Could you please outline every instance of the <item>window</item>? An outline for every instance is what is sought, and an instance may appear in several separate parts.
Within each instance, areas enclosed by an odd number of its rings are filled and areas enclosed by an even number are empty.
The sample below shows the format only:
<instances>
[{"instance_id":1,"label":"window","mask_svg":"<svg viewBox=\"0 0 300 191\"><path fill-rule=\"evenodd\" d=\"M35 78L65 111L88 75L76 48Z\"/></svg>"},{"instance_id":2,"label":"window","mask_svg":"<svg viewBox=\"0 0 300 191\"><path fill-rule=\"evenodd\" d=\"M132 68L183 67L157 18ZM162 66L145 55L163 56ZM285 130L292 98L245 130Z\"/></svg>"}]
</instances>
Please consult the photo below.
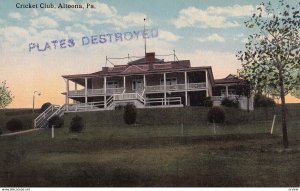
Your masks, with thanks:
<instances>
[{"instance_id":1,"label":"window","mask_svg":"<svg viewBox=\"0 0 300 191\"><path fill-rule=\"evenodd\" d=\"M177 83L177 78L175 77L171 77L173 78L166 78L166 85L176 85ZM164 85L164 80L162 77L160 80L160 85Z\"/></svg>"},{"instance_id":2,"label":"window","mask_svg":"<svg viewBox=\"0 0 300 191\"><path fill-rule=\"evenodd\" d=\"M107 88L118 88L119 86L118 82L116 81L108 81L107 84Z\"/></svg>"}]
</instances>

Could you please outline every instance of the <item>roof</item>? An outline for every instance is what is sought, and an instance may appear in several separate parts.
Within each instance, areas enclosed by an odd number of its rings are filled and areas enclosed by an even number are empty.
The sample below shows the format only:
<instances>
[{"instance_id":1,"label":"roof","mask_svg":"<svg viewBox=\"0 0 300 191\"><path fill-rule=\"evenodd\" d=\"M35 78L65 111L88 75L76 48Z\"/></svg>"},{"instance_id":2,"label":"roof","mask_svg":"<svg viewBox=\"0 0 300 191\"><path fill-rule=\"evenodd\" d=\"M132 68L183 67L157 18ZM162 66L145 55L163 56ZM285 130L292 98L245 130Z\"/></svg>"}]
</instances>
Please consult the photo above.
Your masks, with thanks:
<instances>
[{"instance_id":1,"label":"roof","mask_svg":"<svg viewBox=\"0 0 300 191\"><path fill-rule=\"evenodd\" d=\"M65 75L61 76L72 81L76 81L80 83L84 83L84 78L102 77L107 76L120 76L141 75L150 74L167 73L174 72L197 71L203 71L207 70L209 74L210 80L214 85L214 80L211 66L191 67L190 60L170 61L166 61L158 59L153 57L152 62L146 62L146 58L139 59L128 63L125 65L116 65L113 67L103 67L101 71L98 71L93 73L85 74Z\"/></svg>"},{"instance_id":2,"label":"roof","mask_svg":"<svg viewBox=\"0 0 300 191\"><path fill-rule=\"evenodd\" d=\"M230 84L235 83L235 84L243 82L243 80L238 78L237 76L230 74L226 77L221 79L215 79L215 83L216 85L221 84Z\"/></svg>"},{"instance_id":3,"label":"roof","mask_svg":"<svg viewBox=\"0 0 300 191\"><path fill-rule=\"evenodd\" d=\"M128 61L128 65L135 65L142 64L146 64L146 58L142 58L137 60L129 62ZM154 63L163 63L164 61L165 60L161 59L154 58Z\"/></svg>"}]
</instances>

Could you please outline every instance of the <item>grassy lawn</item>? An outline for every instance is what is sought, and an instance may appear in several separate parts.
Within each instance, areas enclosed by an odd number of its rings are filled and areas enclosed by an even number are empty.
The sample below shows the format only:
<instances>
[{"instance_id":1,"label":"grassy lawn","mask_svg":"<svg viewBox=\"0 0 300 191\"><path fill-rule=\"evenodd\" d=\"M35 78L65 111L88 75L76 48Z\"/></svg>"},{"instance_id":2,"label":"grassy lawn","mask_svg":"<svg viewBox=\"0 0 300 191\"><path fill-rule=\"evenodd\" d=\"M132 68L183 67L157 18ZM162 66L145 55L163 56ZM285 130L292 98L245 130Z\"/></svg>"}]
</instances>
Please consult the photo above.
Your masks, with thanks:
<instances>
[{"instance_id":1,"label":"grassy lawn","mask_svg":"<svg viewBox=\"0 0 300 191\"><path fill-rule=\"evenodd\" d=\"M132 126L117 124L99 123L97 119L86 119L84 133L69 133L68 128L71 116L65 115L65 127L55 130L55 139L51 139L51 132L49 128L17 136L5 137L0 137L1 158L0 165L0 186L94 186L98 187L115 186L193 186L202 187L207 186L211 187L244 186L300 186L300 150L299 146L300 140L300 124L297 118L298 110L289 115L288 128L290 143L290 149L283 149L281 142L281 134L279 120L275 126L274 135L269 134L271 123L270 119L264 120L249 121L245 123L217 126L215 134L212 125L204 123L198 124L183 124L183 130L180 124L169 124L151 125L142 123Z\"/></svg>"}]
</instances>

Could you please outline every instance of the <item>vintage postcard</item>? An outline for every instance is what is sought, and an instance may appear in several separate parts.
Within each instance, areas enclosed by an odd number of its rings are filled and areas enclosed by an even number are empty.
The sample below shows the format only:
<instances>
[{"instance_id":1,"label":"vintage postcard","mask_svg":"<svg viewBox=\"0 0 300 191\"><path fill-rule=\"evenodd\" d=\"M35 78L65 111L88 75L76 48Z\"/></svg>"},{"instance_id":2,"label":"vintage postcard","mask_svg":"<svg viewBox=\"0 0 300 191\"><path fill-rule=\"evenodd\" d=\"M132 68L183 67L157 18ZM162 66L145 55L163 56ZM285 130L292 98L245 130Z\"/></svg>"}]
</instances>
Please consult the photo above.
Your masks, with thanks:
<instances>
[{"instance_id":1,"label":"vintage postcard","mask_svg":"<svg viewBox=\"0 0 300 191\"><path fill-rule=\"evenodd\" d=\"M232 187L282 187L286 190L298 190L300 183L300 39L300 3L296 0L236 0L229 1L217 0L153 0L149 1L127 0L36 0L32 1L12 0L0 2L0 187L4 190L12 190L16 187L29 190L38 187L188 187L196 188L209 187L227 188Z\"/></svg>"}]
</instances>

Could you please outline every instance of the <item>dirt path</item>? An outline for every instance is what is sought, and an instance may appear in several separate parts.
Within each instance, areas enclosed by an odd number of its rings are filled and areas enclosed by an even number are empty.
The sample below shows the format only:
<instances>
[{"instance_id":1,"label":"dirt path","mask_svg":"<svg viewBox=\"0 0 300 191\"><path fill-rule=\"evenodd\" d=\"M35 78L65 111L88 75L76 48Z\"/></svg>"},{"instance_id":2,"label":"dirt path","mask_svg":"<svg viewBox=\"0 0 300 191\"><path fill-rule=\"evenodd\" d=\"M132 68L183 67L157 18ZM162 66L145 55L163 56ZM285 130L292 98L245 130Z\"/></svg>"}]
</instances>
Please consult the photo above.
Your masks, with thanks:
<instances>
[{"instance_id":1,"label":"dirt path","mask_svg":"<svg viewBox=\"0 0 300 191\"><path fill-rule=\"evenodd\" d=\"M3 134L1 135L0 136L10 136L22 134L34 131L42 129L40 128L34 128L36 129L32 129L16 132Z\"/></svg>"}]
</instances>

